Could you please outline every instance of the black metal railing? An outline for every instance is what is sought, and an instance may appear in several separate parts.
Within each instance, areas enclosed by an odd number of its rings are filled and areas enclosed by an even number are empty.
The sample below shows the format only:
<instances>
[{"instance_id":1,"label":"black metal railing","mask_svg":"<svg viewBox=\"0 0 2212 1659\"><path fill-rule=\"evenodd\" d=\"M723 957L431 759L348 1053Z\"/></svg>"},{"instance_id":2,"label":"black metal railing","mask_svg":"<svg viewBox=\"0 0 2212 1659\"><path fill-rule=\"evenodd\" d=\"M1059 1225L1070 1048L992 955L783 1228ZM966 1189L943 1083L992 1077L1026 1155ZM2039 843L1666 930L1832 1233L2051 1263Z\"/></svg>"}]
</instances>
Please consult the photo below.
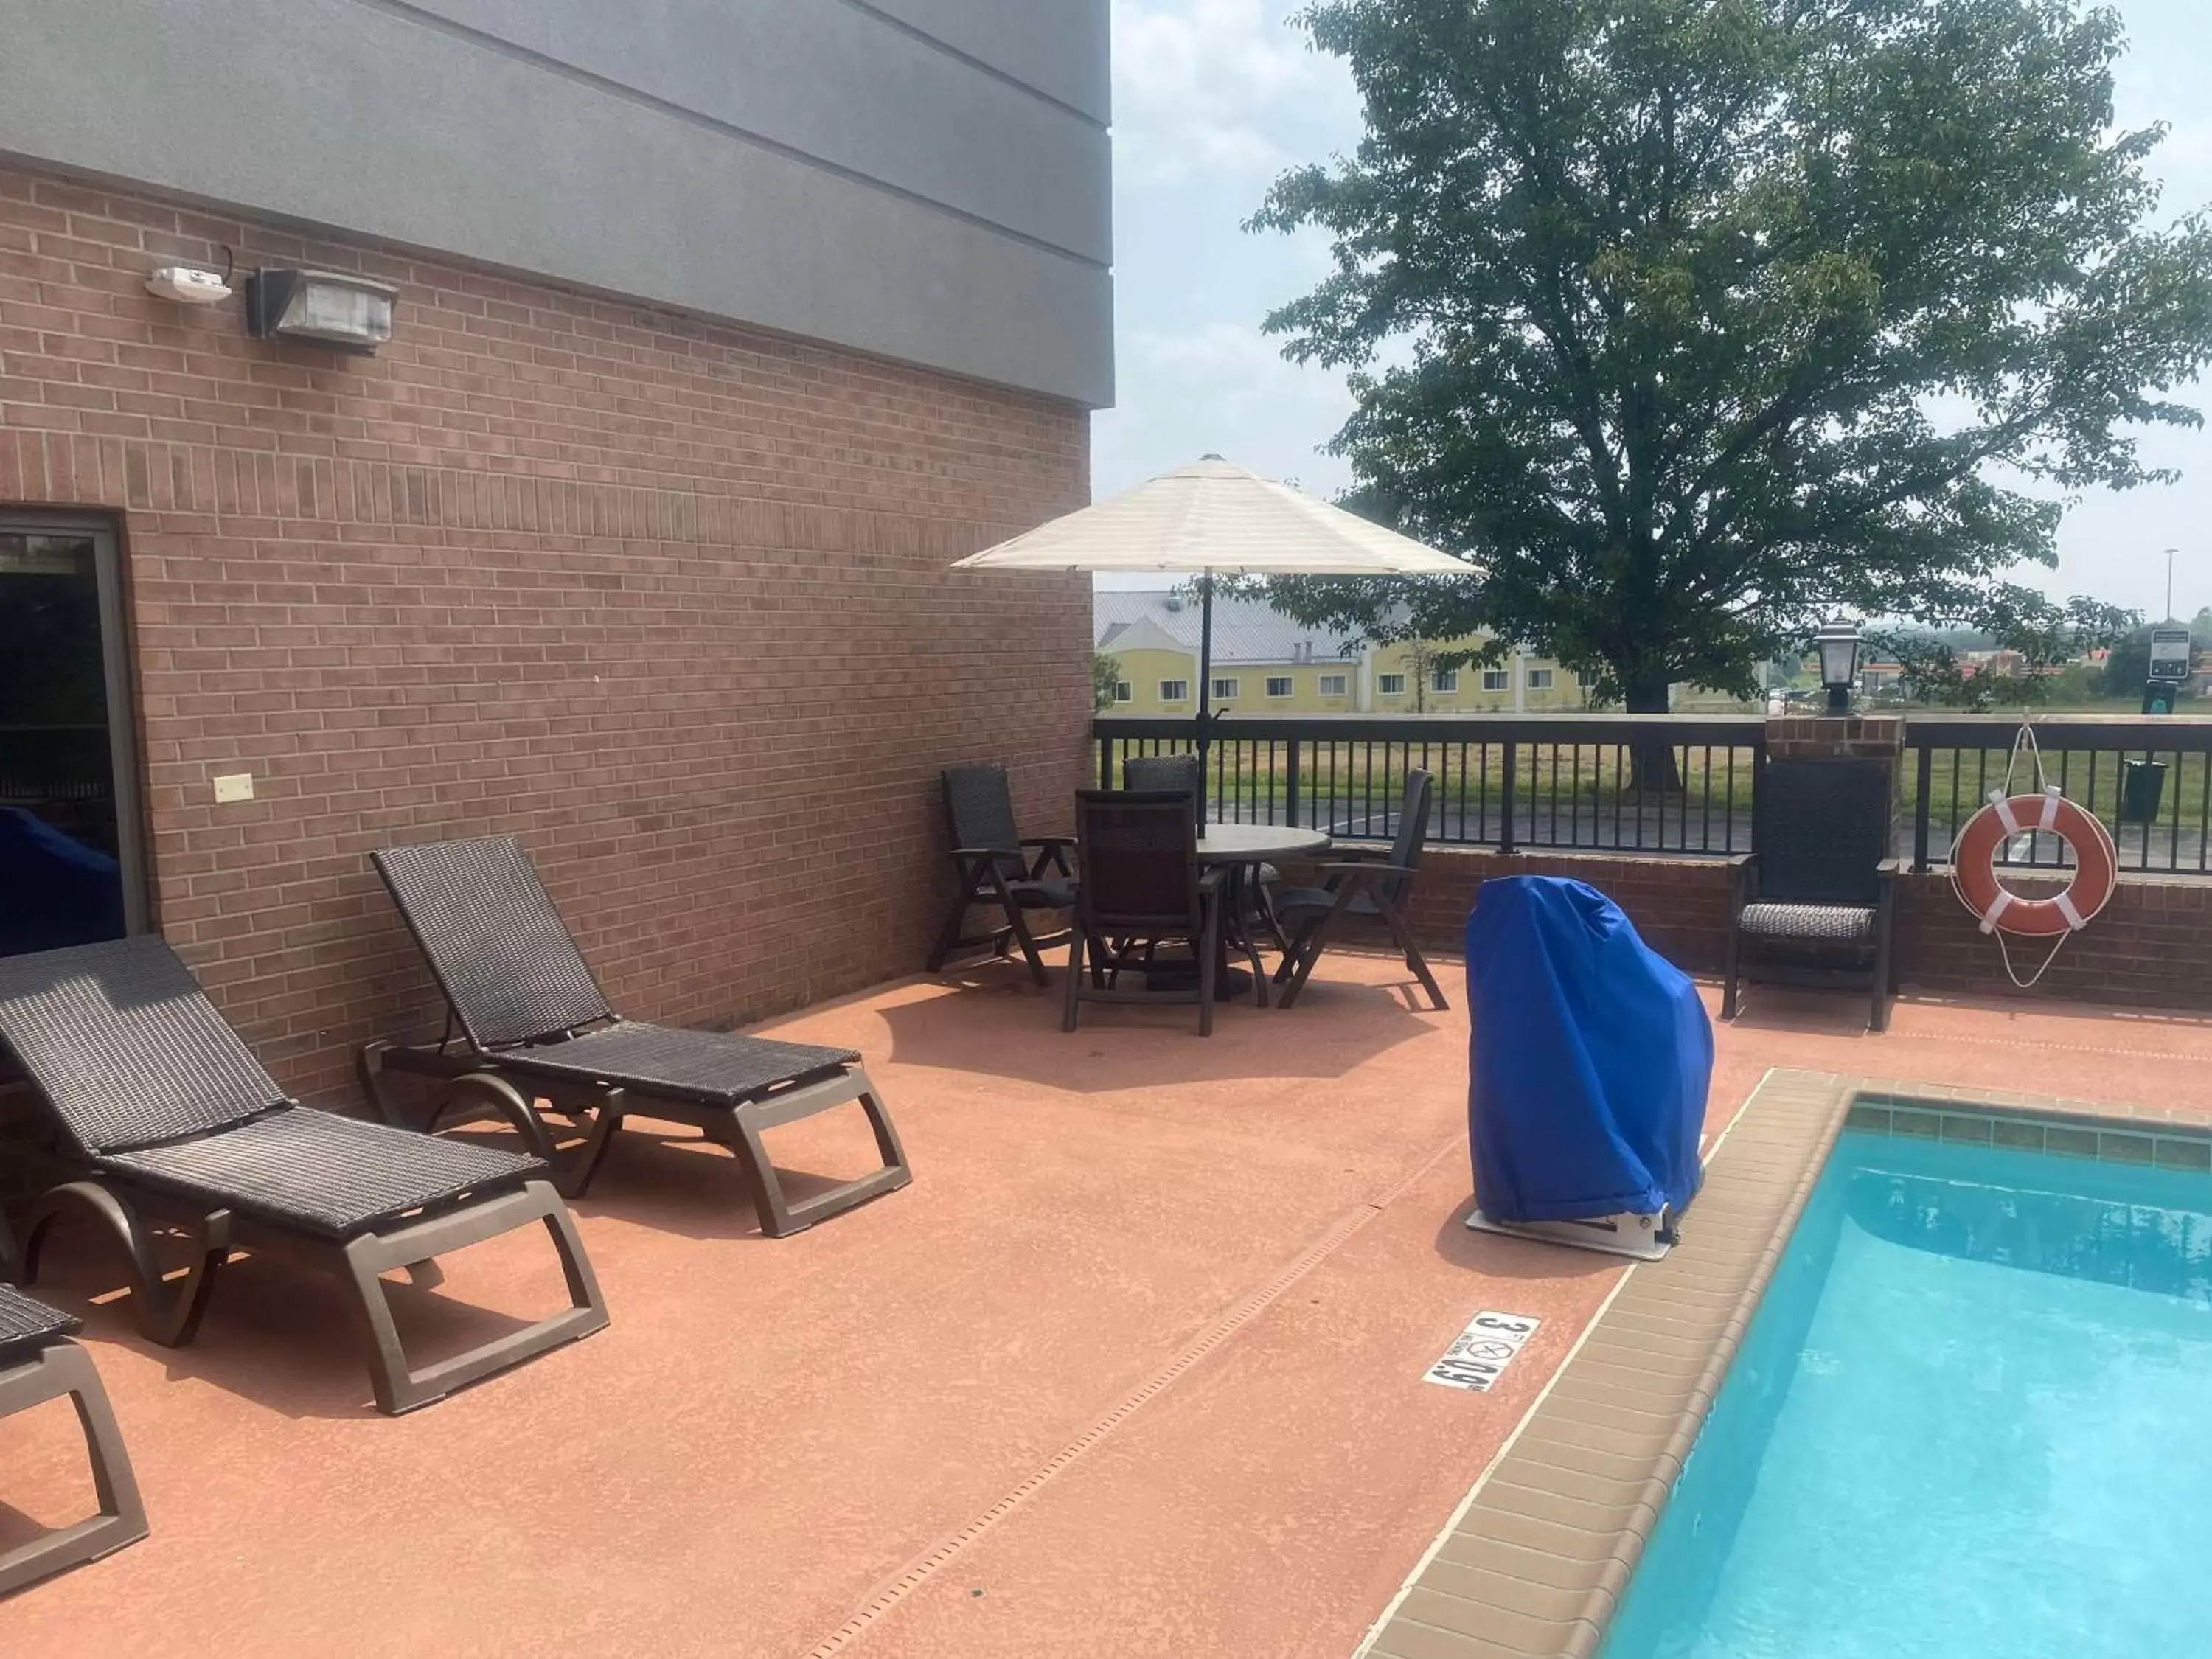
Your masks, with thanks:
<instances>
[{"instance_id":1,"label":"black metal railing","mask_svg":"<svg viewBox=\"0 0 2212 1659\"><path fill-rule=\"evenodd\" d=\"M2212 820L2212 720L2132 716L2051 716L2032 723L2045 778L2112 830L2124 872L2197 875L2212 873L2206 833ZM2033 793L2036 787L2033 759L2024 752L2013 762L2021 726L2018 719L1912 717L1908 722L1900 787L1900 832L1908 837L1915 870L1945 865L1958 830L2011 773L2010 793ZM2002 848L2001 863L2056 869L2071 865L2071 853L2056 836L2026 832Z\"/></svg>"},{"instance_id":2,"label":"black metal railing","mask_svg":"<svg viewBox=\"0 0 2212 1659\"><path fill-rule=\"evenodd\" d=\"M1394 833L1407 772L1425 769L1434 778L1430 840L1443 844L1722 856L1750 850L1753 803L1765 738L1762 719L1579 715L1431 717L1313 716L1221 720L1208 752L1207 817L1233 822L1301 824L1322 829L1340 838L1388 840ZM1196 745L1189 718L1104 716L1094 720L1098 779L1108 788L1119 785L1121 762L1133 756L1191 751Z\"/></svg>"}]
</instances>

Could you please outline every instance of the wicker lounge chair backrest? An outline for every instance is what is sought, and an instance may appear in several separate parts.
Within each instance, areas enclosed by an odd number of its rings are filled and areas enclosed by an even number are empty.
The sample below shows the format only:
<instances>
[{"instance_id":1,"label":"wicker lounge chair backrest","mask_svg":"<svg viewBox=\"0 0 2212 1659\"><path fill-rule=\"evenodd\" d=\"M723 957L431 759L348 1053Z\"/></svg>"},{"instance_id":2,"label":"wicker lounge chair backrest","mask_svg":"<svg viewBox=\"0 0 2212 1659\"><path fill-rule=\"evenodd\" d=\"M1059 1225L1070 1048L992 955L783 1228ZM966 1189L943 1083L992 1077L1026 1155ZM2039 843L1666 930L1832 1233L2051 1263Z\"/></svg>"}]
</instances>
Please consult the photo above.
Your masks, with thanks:
<instances>
[{"instance_id":1,"label":"wicker lounge chair backrest","mask_svg":"<svg viewBox=\"0 0 2212 1659\"><path fill-rule=\"evenodd\" d=\"M115 1153L191 1138L240 1124L289 1103L284 1093L203 993L189 970L161 938L143 936L0 959L0 1038L37 1085L83 1152Z\"/></svg>"},{"instance_id":2,"label":"wicker lounge chair backrest","mask_svg":"<svg viewBox=\"0 0 2212 1659\"><path fill-rule=\"evenodd\" d=\"M505 836L391 848L371 856L470 1042L486 1048L560 1035L611 1017L614 1013L527 855L515 838Z\"/></svg>"},{"instance_id":3,"label":"wicker lounge chair backrest","mask_svg":"<svg viewBox=\"0 0 2212 1659\"><path fill-rule=\"evenodd\" d=\"M1872 759L1776 759L1766 762L1758 786L1753 843L1758 858L1759 896L1763 900L1866 907L1879 903L1881 887L1877 867L1890 854L1892 841L1892 772L1887 762Z\"/></svg>"},{"instance_id":4,"label":"wicker lounge chair backrest","mask_svg":"<svg viewBox=\"0 0 2212 1659\"><path fill-rule=\"evenodd\" d=\"M1170 933L1194 927L1200 915L1195 824L1188 795L1180 791L1116 793L1086 789L1077 795L1079 852L1083 877L1078 897L1085 932L1094 937Z\"/></svg>"},{"instance_id":5,"label":"wicker lounge chair backrest","mask_svg":"<svg viewBox=\"0 0 2212 1659\"><path fill-rule=\"evenodd\" d=\"M943 769L940 776L948 825L955 848L996 849L1002 854L996 861L1000 874L1009 880L1024 879L1029 872L1021 854L1020 842L1007 775L1003 767L977 763Z\"/></svg>"}]
</instances>

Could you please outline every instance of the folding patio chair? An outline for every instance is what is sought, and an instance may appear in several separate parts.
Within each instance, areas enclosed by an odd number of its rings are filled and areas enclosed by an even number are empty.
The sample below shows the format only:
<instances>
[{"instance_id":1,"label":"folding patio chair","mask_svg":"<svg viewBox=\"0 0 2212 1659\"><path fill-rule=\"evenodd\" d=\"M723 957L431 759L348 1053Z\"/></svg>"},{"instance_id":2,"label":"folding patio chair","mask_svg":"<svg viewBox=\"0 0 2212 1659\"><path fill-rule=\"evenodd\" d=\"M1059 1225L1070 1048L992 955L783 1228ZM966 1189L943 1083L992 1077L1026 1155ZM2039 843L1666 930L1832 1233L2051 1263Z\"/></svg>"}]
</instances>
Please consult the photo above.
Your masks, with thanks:
<instances>
[{"instance_id":1,"label":"folding patio chair","mask_svg":"<svg viewBox=\"0 0 2212 1659\"><path fill-rule=\"evenodd\" d=\"M488 1106L511 1122L548 1163L560 1156L536 1102L583 1125L584 1144L568 1157L562 1189L574 1197L585 1192L627 1115L685 1123L737 1155L764 1235L783 1237L910 1183L912 1174L882 1100L854 1051L629 1021L615 1014L523 848L510 836L387 848L371 858L423 954L448 1006L446 1033L434 1048L372 1042L360 1054L364 1086L389 1123L406 1125L410 1116L387 1085L391 1073L452 1082L453 1087L422 1127L431 1130L455 1107ZM761 1139L763 1132L854 1102L864 1110L884 1167L799 1202L789 1201Z\"/></svg>"},{"instance_id":2,"label":"folding patio chair","mask_svg":"<svg viewBox=\"0 0 2212 1659\"><path fill-rule=\"evenodd\" d=\"M958 886L951 910L927 961L928 972L938 973L957 951L988 944L1001 957L1018 945L1034 981L1042 988L1049 982L1039 945L1056 942L1057 933L1041 940L1030 931L1029 913L1069 910L1075 903L1075 884L1067 852L1071 836L1022 837L1017 829L1007 774L994 764L945 768L939 778ZM1001 919L988 934L970 938L963 931L969 909L995 906Z\"/></svg>"},{"instance_id":3,"label":"folding patio chair","mask_svg":"<svg viewBox=\"0 0 2212 1659\"><path fill-rule=\"evenodd\" d=\"M1279 1006L1289 1008L1301 992L1339 922L1346 915L1382 921L1426 993L1434 1009L1443 1011L1448 1004L1399 908L1413 878L1424 851L1431 809L1431 778L1425 770L1409 771L1393 845L1379 860L1363 848L1340 848L1337 858L1319 866L1324 886L1279 893L1274 902L1291 940L1274 977L1285 984Z\"/></svg>"},{"instance_id":4,"label":"folding patio chair","mask_svg":"<svg viewBox=\"0 0 2212 1659\"><path fill-rule=\"evenodd\" d=\"M60 1215L76 1210L108 1228L126 1249L141 1325L153 1341L176 1347L193 1340L217 1274L236 1249L295 1260L332 1274L363 1341L378 1407L395 1415L605 1327L606 1310L571 1216L538 1159L418 1135L300 1105L284 1095L159 937L143 936L0 960L0 1036L51 1109L67 1142L58 1167L73 1176L33 1204L23 1234L23 1280L34 1279L45 1234ZM409 1364L379 1276L400 1267L427 1279L433 1257L537 1223L544 1224L564 1267L571 1307L420 1370ZM185 1233L192 1262L180 1280L164 1278L148 1216Z\"/></svg>"},{"instance_id":5,"label":"folding patio chair","mask_svg":"<svg viewBox=\"0 0 2212 1659\"><path fill-rule=\"evenodd\" d=\"M1079 843L1085 878L1079 896L1067 973L1062 1030L1076 1031L1082 1001L1198 1004L1200 1036L1211 1036L1220 957L1222 871L1201 872L1196 852L1196 825L1186 793L1177 791L1126 793L1078 791ZM1154 946L1163 939L1188 941L1194 959L1193 970L1164 974L1152 960ZM1123 988L1119 982L1124 971L1145 975L1144 990Z\"/></svg>"},{"instance_id":6,"label":"folding patio chair","mask_svg":"<svg viewBox=\"0 0 2212 1659\"><path fill-rule=\"evenodd\" d=\"M1196 752L1130 757L1122 763L1122 788L1131 792L1175 790L1190 794L1195 807L1203 781L1202 764ZM1224 883L1249 896L1249 916L1226 918L1238 933L1248 937L1255 923L1279 951L1289 953L1289 937L1276 909L1273 892L1281 880L1279 870L1271 863L1261 861L1252 868L1249 882Z\"/></svg>"},{"instance_id":7,"label":"folding patio chair","mask_svg":"<svg viewBox=\"0 0 2212 1659\"><path fill-rule=\"evenodd\" d=\"M147 1519L130 1461L102 1382L87 1352L70 1339L81 1322L0 1283L0 1419L60 1397L72 1401L85 1438L100 1512L84 1521L52 1530L0 1553L0 1596L126 1547L148 1535ZM5 1218L0 1218L0 1281L13 1278L17 1270Z\"/></svg>"}]
</instances>

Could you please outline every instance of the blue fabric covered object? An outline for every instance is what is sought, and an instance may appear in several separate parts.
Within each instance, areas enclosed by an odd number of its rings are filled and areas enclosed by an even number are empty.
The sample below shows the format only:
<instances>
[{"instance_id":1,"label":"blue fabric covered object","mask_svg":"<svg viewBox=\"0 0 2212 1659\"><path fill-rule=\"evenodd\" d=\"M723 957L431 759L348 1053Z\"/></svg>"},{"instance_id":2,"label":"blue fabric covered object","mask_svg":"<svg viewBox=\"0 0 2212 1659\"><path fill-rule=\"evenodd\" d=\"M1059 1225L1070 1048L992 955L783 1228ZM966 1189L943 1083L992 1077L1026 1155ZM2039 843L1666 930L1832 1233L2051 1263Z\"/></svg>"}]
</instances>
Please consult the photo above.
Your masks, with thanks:
<instances>
[{"instance_id":1,"label":"blue fabric covered object","mask_svg":"<svg viewBox=\"0 0 2212 1659\"><path fill-rule=\"evenodd\" d=\"M0 954L39 951L120 937L126 932L119 869L114 858L77 842L24 809L0 807Z\"/></svg>"},{"instance_id":2,"label":"blue fabric covered object","mask_svg":"<svg viewBox=\"0 0 2212 1659\"><path fill-rule=\"evenodd\" d=\"M1485 1214L1501 1221L1555 1221L1682 1207L1696 1192L1701 1178L1698 1148L1713 1057L1712 1029L1691 980L1644 945L1626 915L1606 896L1583 884L1551 877L1516 877L1484 882L1465 932L1471 1019L1470 1138L1477 1199Z\"/></svg>"}]
</instances>

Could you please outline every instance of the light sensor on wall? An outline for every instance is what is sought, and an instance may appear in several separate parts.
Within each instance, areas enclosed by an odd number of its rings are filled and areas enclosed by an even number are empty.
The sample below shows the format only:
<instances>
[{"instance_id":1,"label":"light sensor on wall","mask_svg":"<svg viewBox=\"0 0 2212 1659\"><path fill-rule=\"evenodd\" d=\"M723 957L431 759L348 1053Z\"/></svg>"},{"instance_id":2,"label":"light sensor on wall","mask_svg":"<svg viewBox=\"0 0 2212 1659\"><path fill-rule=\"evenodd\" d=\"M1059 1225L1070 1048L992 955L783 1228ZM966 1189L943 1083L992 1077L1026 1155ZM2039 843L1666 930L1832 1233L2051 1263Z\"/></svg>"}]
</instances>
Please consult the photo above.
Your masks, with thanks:
<instances>
[{"instance_id":1,"label":"light sensor on wall","mask_svg":"<svg viewBox=\"0 0 2212 1659\"><path fill-rule=\"evenodd\" d=\"M193 267L177 265L155 270L146 280L145 289L155 296L189 305L213 305L228 298L232 292L224 277L213 271Z\"/></svg>"},{"instance_id":2,"label":"light sensor on wall","mask_svg":"<svg viewBox=\"0 0 2212 1659\"><path fill-rule=\"evenodd\" d=\"M395 288L356 274L262 267L245 282L248 333L258 338L276 337L312 341L355 353L368 354L392 338Z\"/></svg>"}]
</instances>

